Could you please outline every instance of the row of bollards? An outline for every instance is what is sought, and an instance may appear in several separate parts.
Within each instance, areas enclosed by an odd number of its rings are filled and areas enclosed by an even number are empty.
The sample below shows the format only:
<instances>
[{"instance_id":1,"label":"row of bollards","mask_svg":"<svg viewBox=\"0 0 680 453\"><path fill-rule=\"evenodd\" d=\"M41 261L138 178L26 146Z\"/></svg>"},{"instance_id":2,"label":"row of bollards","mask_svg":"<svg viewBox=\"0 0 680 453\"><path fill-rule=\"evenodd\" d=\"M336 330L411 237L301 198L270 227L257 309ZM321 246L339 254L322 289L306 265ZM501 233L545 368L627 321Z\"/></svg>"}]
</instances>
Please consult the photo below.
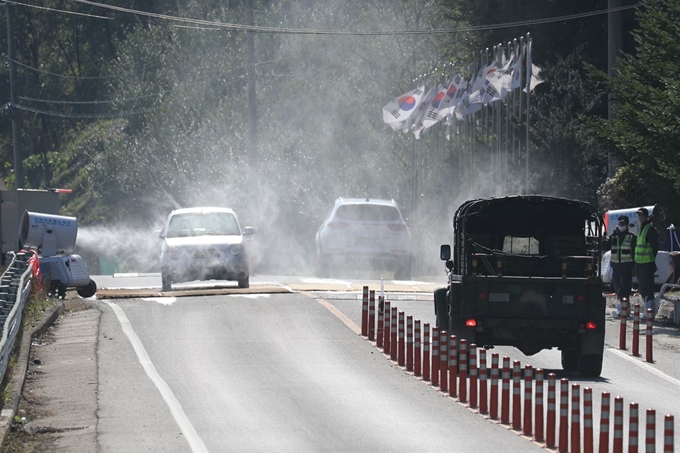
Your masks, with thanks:
<instances>
[{"instance_id":1,"label":"row of bollards","mask_svg":"<svg viewBox=\"0 0 680 453\"><path fill-rule=\"evenodd\" d=\"M624 414L623 397L614 398L614 416L613 431L610 435L610 394L602 391L599 430L597 437L594 430L592 388L585 387L582 392L579 384L570 384L566 377L559 381L559 409L557 403L557 379L554 373L547 374L547 401L544 402L544 371L527 365L522 369L520 361L511 361L510 357L503 357L501 369L499 353L491 353L491 369L487 368L487 350L475 345L430 325L406 315L381 296L377 303L377 330L373 341L384 354L406 370L483 415L561 453L594 453L594 437L599 439L598 452L623 453ZM362 335L368 338L375 322L369 314L376 309L374 292L364 287L365 306L362 310ZM639 408L637 403L630 403L629 418L628 451L638 451L639 433ZM656 435L656 414L654 409L647 409L644 435L645 451L655 451ZM664 420L663 452L674 452L674 415L665 415Z\"/></svg>"},{"instance_id":2,"label":"row of bollards","mask_svg":"<svg viewBox=\"0 0 680 453\"><path fill-rule=\"evenodd\" d=\"M645 357L645 361L649 363L653 363L653 309L649 308L646 312L646 325L645 340L646 344ZM629 306L629 301L626 297L622 299L621 306L619 338L619 349L623 350L627 350L627 322ZM633 327L631 351L632 355L636 357L640 357L639 347L640 329L640 304L633 304Z\"/></svg>"}]
</instances>

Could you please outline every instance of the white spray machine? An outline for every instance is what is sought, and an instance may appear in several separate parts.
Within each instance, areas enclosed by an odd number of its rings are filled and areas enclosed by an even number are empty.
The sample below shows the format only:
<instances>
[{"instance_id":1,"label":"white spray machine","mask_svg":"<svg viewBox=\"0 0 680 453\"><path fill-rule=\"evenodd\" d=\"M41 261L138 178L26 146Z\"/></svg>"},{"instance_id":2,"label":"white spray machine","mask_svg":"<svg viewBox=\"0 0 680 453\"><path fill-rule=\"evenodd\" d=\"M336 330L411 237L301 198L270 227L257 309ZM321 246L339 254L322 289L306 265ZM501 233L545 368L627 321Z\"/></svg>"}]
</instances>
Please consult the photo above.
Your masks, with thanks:
<instances>
[{"instance_id":1,"label":"white spray machine","mask_svg":"<svg viewBox=\"0 0 680 453\"><path fill-rule=\"evenodd\" d=\"M82 257L76 254L70 254L74 250L77 235L78 225L76 218L56 215L24 211L19 224L19 240L23 248L31 248L38 252L41 272L45 279L50 282L50 294L64 299L67 288L76 288L78 294L83 298L92 297L96 292L97 288L96 284L89 276L86 265Z\"/></svg>"}]
</instances>

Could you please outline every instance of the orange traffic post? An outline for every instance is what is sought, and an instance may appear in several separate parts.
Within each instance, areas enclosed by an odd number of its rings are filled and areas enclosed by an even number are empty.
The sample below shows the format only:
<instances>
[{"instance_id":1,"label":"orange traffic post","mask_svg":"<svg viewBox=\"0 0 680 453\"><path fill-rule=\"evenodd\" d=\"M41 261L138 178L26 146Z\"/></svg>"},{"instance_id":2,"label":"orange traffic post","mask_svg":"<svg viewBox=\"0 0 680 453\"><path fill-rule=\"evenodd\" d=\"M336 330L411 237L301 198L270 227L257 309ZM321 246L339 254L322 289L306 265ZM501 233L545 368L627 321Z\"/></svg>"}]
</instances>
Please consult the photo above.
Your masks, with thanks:
<instances>
[{"instance_id":1,"label":"orange traffic post","mask_svg":"<svg viewBox=\"0 0 680 453\"><path fill-rule=\"evenodd\" d=\"M405 365L405 315L404 311L399 311L398 314L398 359L397 361L398 365L403 366Z\"/></svg>"},{"instance_id":2,"label":"orange traffic post","mask_svg":"<svg viewBox=\"0 0 680 453\"><path fill-rule=\"evenodd\" d=\"M449 356L448 360L449 368L449 397L457 397L457 381L458 375L457 371L458 367L458 341L456 335L450 335L449 340Z\"/></svg>"},{"instance_id":3,"label":"orange traffic post","mask_svg":"<svg viewBox=\"0 0 680 453\"><path fill-rule=\"evenodd\" d=\"M384 299L379 295L378 303L377 312L378 310L377 317L377 322L376 343L376 347L381 348L383 347L384 333Z\"/></svg>"},{"instance_id":4,"label":"orange traffic post","mask_svg":"<svg viewBox=\"0 0 680 453\"><path fill-rule=\"evenodd\" d=\"M459 339L459 365L458 369L459 375L459 401L463 403L467 402L467 372L468 368L467 361L467 353L468 347L466 339Z\"/></svg>"},{"instance_id":5,"label":"orange traffic post","mask_svg":"<svg viewBox=\"0 0 680 453\"><path fill-rule=\"evenodd\" d=\"M415 320L414 341L414 375L418 377L422 376L422 355L421 332L421 321L418 319Z\"/></svg>"},{"instance_id":6,"label":"orange traffic post","mask_svg":"<svg viewBox=\"0 0 680 453\"><path fill-rule=\"evenodd\" d=\"M516 360L513 362L512 385L512 428L516 430L521 430L521 421L522 423L521 414L521 365L520 361Z\"/></svg>"},{"instance_id":7,"label":"orange traffic post","mask_svg":"<svg viewBox=\"0 0 680 453\"><path fill-rule=\"evenodd\" d=\"M633 309L633 326L632 349L632 355L638 357L640 356L639 351L639 340L640 308L640 304L634 304Z\"/></svg>"},{"instance_id":8,"label":"orange traffic post","mask_svg":"<svg viewBox=\"0 0 680 453\"><path fill-rule=\"evenodd\" d=\"M655 452L656 432L655 425L656 413L654 409L646 409L646 419L645 442L645 452Z\"/></svg>"},{"instance_id":9,"label":"orange traffic post","mask_svg":"<svg viewBox=\"0 0 680 453\"><path fill-rule=\"evenodd\" d=\"M478 350L479 358L479 370L478 368L479 376L479 409L481 414L488 414L488 398L487 391L488 393L487 380L488 370L487 368L486 349L482 348Z\"/></svg>"},{"instance_id":10,"label":"orange traffic post","mask_svg":"<svg viewBox=\"0 0 680 453\"><path fill-rule=\"evenodd\" d=\"M623 453L623 446L624 404L623 398L618 396L614 398L614 419L613 442L613 453Z\"/></svg>"},{"instance_id":11,"label":"orange traffic post","mask_svg":"<svg viewBox=\"0 0 680 453\"><path fill-rule=\"evenodd\" d=\"M398 357L398 307L392 307L391 320L391 336L390 345L391 343L390 352L391 360L397 361Z\"/></svg>"},{"instance_id":12,"label":"orange traffic post","mask_svg":"<svg viewBox=\"0 0 680 453\"><path fill-rule=\"evenodd\" d=\"M446 331L440 331L440 342L439 340L440 358L439 362L440 368L440 389L443 393L448 391L448 379L447 375L448 371L448 336Z\"/></svg>"},{"instance_id":13,"label":"orange traffic post","mask_svg":"<svg viewBox=\"0 0 680 453\"><path fill-rule=\"evenodd\" d=\"M544 442L544 370L539 368L535 372L535 400L534 413L535 417L534 422L534 440L538 442Z\"/></svg>"},{"instance_id":14,"label":"orange traffic post","mask_svg":"<svg viewBox=\"0 0 680 453\"><path fill-rule=\"evenodd\" d=\"M619 349L624 350L626 349L626 326L627 318L628 302L626 298L623 298L621 304L620 324L619 341Z\"/></svg>"},{"instance_id":15,"label":"orange traffic post","mask_svg":"<svg viewBox=\"0 0 680 453\"><path fill-rule=\"evenodd\" d=\"M413 371L414 367L413 359L414 353L413 322L413 317L409 315L406 319L406 371Z\"/></svg>"},{"instance_id":16,"label":"orange traffic post","mask_svg":"<svg viewBox=\"0 0 680 453\"><path fill-rule=\"evenodd\" d=\"M572 384L571 425L570 431L571 433L571 453L581 453L581 448L580 435L581 431L580 414L580 384Z\"/></svg>"},{"instance_id":17,"label":"orange traffic post","mask_svg":"<svg viewBox=\"0 0 680 453\"><path fill-rule=\"evenodd\" d=\"M556 424L556 412L557 408L556 387L556 373L548 373L548 391L547 402L546 425L546 448L555 448Z\"/></svg>"},{"instance_id":18,"label":"orange traffic post","mask_svg":"<svg viewBox=\"0 0 680 453\"><path fill-rule=\"evenodd\" d=\"M509 424L510 420L510 357L504 356L502 364L502 378L501 401L501 424Z\"/></svg>"},{"instance_id":19,"label":"orange traffic post","mask_svg":"<svg viewBox=\"0 0 680 453\"><path fill-rule=\"evenodd\" d=\"M599 434L599 446L598 453L609 453L609 445L610 413L610 392L603 392L601 395L600 425Z\"/></svg>"},{"instance_id":20,"label":"orange traffic post","mask_svg":"<svg viewBox=\"0 0 680 453\"><path fill-rule=\"evenodd\" d=\"M362 308L362 318L361 331L361 335L365 337L367 336L368 328L368 309L369 311L368 302L368 295L369 289L368 285L363 287Z\"/></svg>"},{"instance_id":21,"label":"orange traffic post","mask_svg":"<svg viewBox=\"0 0 680 453\"><path fill-rule=\"evenodd\" d=\"M638 403L632 402L629 406L629 423L628 446L628 453L637 453L639 450L639 407Z\"/></svg>"},{"instance_id":22,"label":"orange traffic post","mask_svg":"<svg viewBox=\"0 0 680 453\"><path fill-rule=\"evenodd\" d=\"M368 340L373 341L375 337L375 291L370 289L369 296L368 323L368 329L367 327L368 335Z\"/></svg>"},{"instance_id":23,"label":"orange traffic post","mask_svg":"<svg viewBox=\"0 0 680 453\"><path fill-rule=\"evenodd\" d=\"M469 404L471 408L477 408L478 404L478 387L477 364L477 347L474 343L470 345L469 364Z\"/></svg>"},{"instance_id":24,"label":"orange traffic post","mask_svg":"<svg viewBox=\"0 0 680 453\"><path fill-rule=\"evenodd\" d=\"M434 386L439 386L439 331L438 327L432 327L432 343L431 366L431 384Z\"/></svg>"},{"instance_id":25,"label":"orange traffic post","mask_svg":"<svg viewBox=\"0 0 680 453\"><path fill-rule=\"evenodd\" d=\"M653 309L649 308L646 313L647 313L646 322L646 362L650 363L654 363L653 356L652 346L653 338L652 334L653 324Z\"/></svg>"},{"instance_id":26,"label":"orange traffic post","mask_svg":"<svg viewBox=\"0 0 680 453\"><path fill-rule=\"evenodd\" d=\"M385 301L384 306L384 328L383 349L384 354L390 354L391 338L391 312L390 301Z\"/></svg>"},{"instance_id":27,"label":"orange traffic post","mask_svg":"<svg viewBox=\"0 0 680 453\"><path fill-rule=\"evenodd\" d=\"M674 416L669 414L664 417L664 436L663 453L671 453L675 451L674 446Z\"/></svg>"},{"instance_id":28,"label":"orange traffic post","mask_svg":"<svg viewBox=\"0 0 680 453\"><path fill-rule=\"evenodd\" d=\"M431 378L430 373L430 324L426 322L423 326L423 345L422 368L423 381L430 381Z\"/></svg>"},{"instance_id":29,"label":"orange traffic post","mask_svg":"<svg viewBox=\"0 0 680 453\"><path fill-rule=\"evenodd\" d=\"M559 429L558 452L561 453L568 453L568 426L569 392L569 380L563 377L560 382L560 416Z\"/></svg>"},{"instance_id":30,"label":"orange traffic post","mask_svg":"<svg viewBox=\"0 0 680 453\"><path fill-rule=\"evenodd\" d=\"M523 425L522 427L524 435L531 436L533 431L532 420L532 410L533 378L533 369L531 365L526 365L524 375L524 412Z\"/></svg>"},{"instance_id":31,"label":"orange traffic post","mask_svg":"<svg viewBox=\"0 0 680 453\"><path fill-rule=\"evenodd\" d=\"M491 362L492 363L491 370L490 381L491 379L490 388L489 415L490 419L494 420L498 420L498 398L499 394L498 390L499 368L499 353L492 353L492 357Z\"/></svg>"}]
</instances>

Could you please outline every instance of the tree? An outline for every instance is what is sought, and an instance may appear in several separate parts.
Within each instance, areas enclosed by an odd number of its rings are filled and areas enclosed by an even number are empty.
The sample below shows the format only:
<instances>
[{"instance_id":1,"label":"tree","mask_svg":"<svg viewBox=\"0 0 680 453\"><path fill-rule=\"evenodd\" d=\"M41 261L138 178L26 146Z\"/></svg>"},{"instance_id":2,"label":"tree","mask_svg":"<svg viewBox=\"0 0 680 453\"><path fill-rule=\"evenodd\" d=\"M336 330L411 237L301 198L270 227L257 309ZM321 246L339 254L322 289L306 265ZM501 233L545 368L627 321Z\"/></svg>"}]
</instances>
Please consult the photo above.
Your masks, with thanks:
<instances>
[{"instance_id":1,"label":"tree","mask_svg":"<svg viewBox=\"0 0 680 453\"><path fill-rule=\"evenodd\" d=\"M676 26L680 18L680 0L670 0L662 3L652 3L639 11L637 16L640 26L634 33L636 48L634 54L626 54L619 60L617 76L609 81L612 95L616 102L616 116L614 120L596 122L591 129L605 146L609 146L624 157L623 167L617 173L614 183L623 194L630 194L628 200L632 206L659 203L664 206L669 219L680 220L680 204L676 201L680 190L680 159L677 154L680 141L680 80L676 77L680 70L680 63L677 57L680 51L680 29Z\"/></svg>"}]
</instances>

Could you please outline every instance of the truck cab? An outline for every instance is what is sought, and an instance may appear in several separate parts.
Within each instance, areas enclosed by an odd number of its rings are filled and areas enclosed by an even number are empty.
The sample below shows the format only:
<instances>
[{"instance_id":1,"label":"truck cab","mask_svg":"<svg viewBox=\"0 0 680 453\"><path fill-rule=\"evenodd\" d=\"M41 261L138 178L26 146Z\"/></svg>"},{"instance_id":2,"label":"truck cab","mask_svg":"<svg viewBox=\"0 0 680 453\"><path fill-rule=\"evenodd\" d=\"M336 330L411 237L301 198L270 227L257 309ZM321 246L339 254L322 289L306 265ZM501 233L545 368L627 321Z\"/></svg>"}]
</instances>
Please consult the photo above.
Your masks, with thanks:
<instances>
[{"instance_id":1,"label":"truck cab","mask_svg":"<svg viewBox=\"0 0 680 453\"><path fill-rule=\"evenodd\" d=\"M561 350L563 369L578 370L582 376L600 376L604 345L605 303L600 267L604 237L603 218L596 208L585 202L554 197L530 195L470 200L458 207L453 220L453 242L441 246L440 255L448 270L448 285L435 291L434 296L436 321L439 328L480 347L503 345L514 346L528 356L543 350L554 348Z\"/></svg>"}]
</instances>

